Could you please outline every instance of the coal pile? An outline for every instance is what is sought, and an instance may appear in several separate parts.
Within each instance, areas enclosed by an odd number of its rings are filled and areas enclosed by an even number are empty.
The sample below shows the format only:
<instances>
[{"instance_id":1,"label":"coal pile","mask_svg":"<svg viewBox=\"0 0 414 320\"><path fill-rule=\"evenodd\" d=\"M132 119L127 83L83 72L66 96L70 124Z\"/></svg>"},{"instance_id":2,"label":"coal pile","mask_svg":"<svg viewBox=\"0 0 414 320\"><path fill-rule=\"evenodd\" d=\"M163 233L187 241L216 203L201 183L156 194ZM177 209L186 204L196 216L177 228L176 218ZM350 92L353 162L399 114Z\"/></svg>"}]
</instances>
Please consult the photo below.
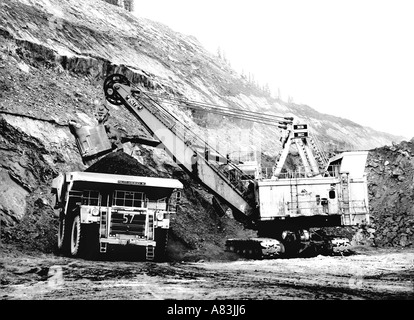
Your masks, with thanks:
<instances>
[{"instance_id":1,"label":"coal pile","mask_svg":"<svg viewBox=\"0 0 414 320\"><path fill-rule=\"evenodd\" d=\"M135 176L158 177L166 177L162 174L155 172L139 162L133 157L121 151L117 152L112 152L100 159L85 170L85 172L105 173L110 174L130 175Z\"/></svg>"},{"instance_id":2,"label":"coal pile","mask_svg":"<svg viewBox=\"0 0 414 320\"><path fill-rule=\"evenodd\" d=\"M414 138L410 141L404 141L399 144L374 149L369 152L367 164L368 182L368 186L370 206L370 213L372 220L371 236L375 245L383 247L391 246L396 247L409 247L413 245L414 241Z\"/></svg>"}]
</instances>

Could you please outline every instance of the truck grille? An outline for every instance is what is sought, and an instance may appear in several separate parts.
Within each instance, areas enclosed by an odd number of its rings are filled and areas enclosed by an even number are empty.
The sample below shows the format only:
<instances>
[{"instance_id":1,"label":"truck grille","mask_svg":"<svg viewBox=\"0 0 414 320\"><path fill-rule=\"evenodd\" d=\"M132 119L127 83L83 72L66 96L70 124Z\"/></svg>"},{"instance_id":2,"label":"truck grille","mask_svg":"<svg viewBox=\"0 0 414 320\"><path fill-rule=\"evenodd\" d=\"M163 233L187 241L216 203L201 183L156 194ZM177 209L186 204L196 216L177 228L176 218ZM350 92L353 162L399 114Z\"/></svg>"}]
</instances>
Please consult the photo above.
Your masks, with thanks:
<instances>
[{"instance_id":1,"label":"truck grille","mask_svg":"<svg viewBox=\"0 0 414 320\"><path fill-rule=\"evenodd\" d=\"M134 236L145 237L145 233L146 215L144 214L120 213L112 213L111 218L110 232L110 236L114 236L118 234L132 235Z\"/></svg>"}]
</instances>

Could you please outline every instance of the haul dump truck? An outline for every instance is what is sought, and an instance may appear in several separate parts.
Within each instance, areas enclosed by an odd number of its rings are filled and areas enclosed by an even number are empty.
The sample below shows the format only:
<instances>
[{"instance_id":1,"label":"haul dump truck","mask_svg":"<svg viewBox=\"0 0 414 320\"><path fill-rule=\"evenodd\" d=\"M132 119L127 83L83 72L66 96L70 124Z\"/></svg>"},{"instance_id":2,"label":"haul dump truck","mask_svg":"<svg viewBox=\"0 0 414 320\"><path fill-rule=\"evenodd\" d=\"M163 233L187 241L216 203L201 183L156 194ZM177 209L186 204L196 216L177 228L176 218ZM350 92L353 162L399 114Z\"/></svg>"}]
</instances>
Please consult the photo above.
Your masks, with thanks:
<instances>
[{"instance_id":1,"label":"haul dump truck","mask_svg":"<svg viewBox=\"0 0 414 320\"><path fill-rule=\"evenodd\" d=\"M86 172L69 172L60 175L53 180L52 191L55 195L55 212L59 219L58 238L58 247L62 252L71 256L85 255L90 257L99 252L106 253L109 247L117 249L117 246L130 245L142 247L145 251L145 259L150 260L161 260L164 256L170 224L170 216L176 212L177 193L183 187L180 181L172 179Z\"/></svg>"},{"instance_id":2,"label":"haul dump truck","mask_svg":"<svg viewBox=\"0 0 414 320\"><path fill-rule=\"evenodd\" d=\"M328 160L317 144L315 139L310 136L308 126L290 117L284 117L192 101L185 99L170 98L143 91L133 86L127 78L119 73L106 77L103 87L106 101L113 105L122 105L137 119L153 138L152 145L163 148L181 168L213 194L213 206L223 214L230 209L233 217L249 228L257 230L258 237L247 239L227 239L226 246L229 250L252 257L299 256L303 254L331 253L335 245L347 244L346 239L330 238L314 228L346 226L356 225L369 222L369 214L366 177L364 171L367 151L344 152ZM231 161L228 156L221 154L163 104L176 104L183 107L278 127L286 132L277 160L272 168L264 168L250 159L248 163L239 163ZM295 147L300 157L301 167L295 172L286 171L285 163L291 148ZM89 139L87 145L93 147L92 139Z\"/></svg>"}]
</instances>

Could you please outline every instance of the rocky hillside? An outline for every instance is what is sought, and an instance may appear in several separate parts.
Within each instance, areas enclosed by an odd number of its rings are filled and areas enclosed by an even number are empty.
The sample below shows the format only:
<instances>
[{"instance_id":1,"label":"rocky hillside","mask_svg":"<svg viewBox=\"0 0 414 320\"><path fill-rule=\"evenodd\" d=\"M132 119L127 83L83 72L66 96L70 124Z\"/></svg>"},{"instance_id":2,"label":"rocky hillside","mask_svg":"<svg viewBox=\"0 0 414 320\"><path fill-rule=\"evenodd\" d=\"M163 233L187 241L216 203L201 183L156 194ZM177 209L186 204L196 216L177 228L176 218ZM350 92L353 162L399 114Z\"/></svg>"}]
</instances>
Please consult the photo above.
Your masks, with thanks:
<instances>
[{"instance_id":1,"label":"rocky hillside","mask_svg":"<svg viewBox=\"0 0 414 320\"><path fill-rule=\"evenodd\" d=\"M374 149L368 167L372 178L370 188L373 204L372 209L378 231L375 235L378 244L410 244L410 213L404 218L396 218L401 210L410 210L411 195L407 195L409 176L405 180L407 187L393 192L386 188L403 186L403 174L394 176L399 147L394 150L382 147L402 138L375 131L347 120L320 113L305 105L298 105L274 99L239 75L223 61L206 51L195 38L180 34L161 24L133 16L130 12L98 0L80 1L36 0L3 0L0 4L0 180L0 211L2 219L1 239L51 251L54 245L55 222L52 218L49 188L52 177L61 171L85 169L78 154L74 140L67 125L68 120L75 120L83 124L95 124L94 115L96 103L102 103L102 83L106 76L115 72L123 73L137 86L164 96L211 103L286 116L293 115L309 123L322 144L337 149ZM211 195L186 177L162 150L126 143L125 150L132 155L137 148L143 153L146 164L151 171L159 175L171 176L178 175L186 187L183 212L172 227L176 247L170 249L173 253L180 245L189 256L202 256L203 252L213 252L220 256L225 237L250 233L232 220L219 220L210 205ZM211 126L208 137L216 141L217 145L231 151L239 149L240 141L234 131L247 130L255 145L260 144L264 156L270 159L278 152L280 131L255 124L247 126L236 121L199 114L197 119L184 107L164 106L189 125L202 133L209 128L198 127L196 123ZM147 135L144 128L131 119L127 111L111 105L111 119L120 128L131 135ZM197 233L187 233L188 226L197 227ZM390 220L402 222L395 231ZM390 228L382 230L383 221L390 222ZM406 239L399 236L405 226ZM392 195L393 207L386 206ZM387 157L388 165L378 160ZM382 174L381 179L373 174Z\"/></svg>"},{"instance_id":2,"label":"rocky hillside","mask_svg":"<svg viewBox=\"0 0 414 320\"><path fill-rule=\"evenodd\" d=\"M114 71L122 71L135 83L150 90L176 97L257 111L269 112L284 116L293 115L310 124L319 139L326 145L330 144L336 148L359 149L368 149L400 141L401 137L375 131L361 126L348 120L320 113L305 105L290 104L272 98L263 91L252 85L228 66L225 62L206 51L195 38L175 32L164 25L133 16L130 12L98 0L84 1L64 1L4 0L0 7L0 29L3 37L2 41L9 51L16 54L24 73L29 75L35 70L27 69L23 64L31 65L42 60L50 67L60 72L68 71L88 79L86 88L76 82L66 81L66 89L75 91L88 99L94 99L103 95L101 91L92 90L90 84L99 86L106 75ZM270 153L276 153L273 140L269 142L269 131L276 137L281 136L279 131L257 126L253 129L254 136L263 141L263 148ZM88 115L88 107L84 101L77 107ZM9 95L4 96L9 105L15 102ZM37 92L39 96L43 96L44 90L40 87ZM58 101L50 100L46 101L56 106ZM32 106L27 106L28 111L36 112ZM224 123L228 128L232 128L233 123ZM8 86L6 77L4 86ZM119 118L123 119L123 114L119 114ZM43 113L38 115L51 116ZM70 111L73 107L64 110Z\"/></svg>"}]
</instances>

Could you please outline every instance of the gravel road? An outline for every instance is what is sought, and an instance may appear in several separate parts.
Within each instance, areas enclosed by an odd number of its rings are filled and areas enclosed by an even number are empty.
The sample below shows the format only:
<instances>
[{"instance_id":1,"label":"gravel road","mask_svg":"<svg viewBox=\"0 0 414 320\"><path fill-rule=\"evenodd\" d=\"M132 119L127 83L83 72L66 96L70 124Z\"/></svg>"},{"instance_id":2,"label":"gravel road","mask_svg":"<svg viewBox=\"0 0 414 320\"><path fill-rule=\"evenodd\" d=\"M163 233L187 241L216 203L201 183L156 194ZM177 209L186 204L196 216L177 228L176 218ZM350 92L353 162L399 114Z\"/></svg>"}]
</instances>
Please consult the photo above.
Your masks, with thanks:
<instances>
[{"instance_id":1,"label":"gravel road","mask_svg":"<svg viewBox=\"0 0 414 320\"><path fill-rule=\"evenodd\" d=\"M186 300L257 300L261 299L280 300L343 300L414 299L414 249L380 249L360 247L355 250L356 254L348 256L319 256L311 258L260 260L239 259L231 261L165 262L161 263L134 261L126 256L113 257L95 261L69 258L55 255L17 250L12 247L3 245L0 260L0 299L5 300L106 300L114 299L161 300L169 299Z\"/></svg>"}]
</instances>

